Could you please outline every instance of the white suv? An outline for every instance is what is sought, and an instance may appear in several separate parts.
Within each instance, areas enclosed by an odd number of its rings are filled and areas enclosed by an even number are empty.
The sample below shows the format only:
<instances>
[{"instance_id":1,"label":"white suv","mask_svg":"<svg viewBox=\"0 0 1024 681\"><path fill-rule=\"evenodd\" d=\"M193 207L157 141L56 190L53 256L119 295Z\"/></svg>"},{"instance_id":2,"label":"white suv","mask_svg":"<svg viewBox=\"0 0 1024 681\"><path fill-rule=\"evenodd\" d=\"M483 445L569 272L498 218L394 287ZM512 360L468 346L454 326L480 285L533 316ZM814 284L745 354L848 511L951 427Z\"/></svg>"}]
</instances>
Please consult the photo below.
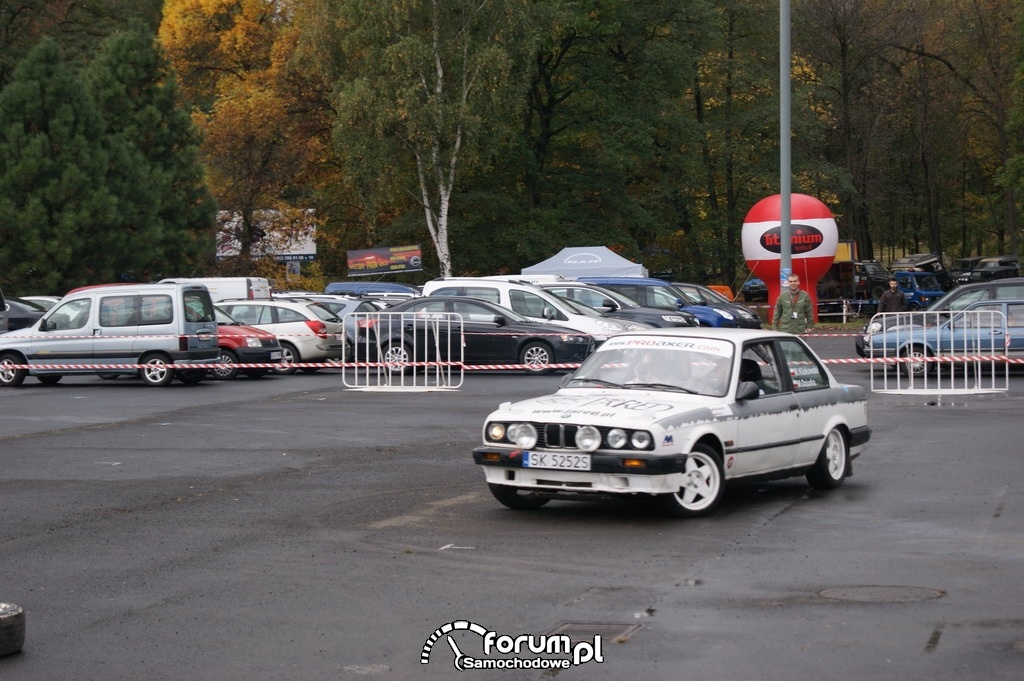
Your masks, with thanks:
<instances>
[{"instance_id":1,"label":"white suv","mask_svg":"<svg viewBox=\"0 0 1024 681\"><path fill-rule=\"evenodd\" d=\"M452 277L432 280L423 285L423 293L427 296L464 296L487 300L513 310L530 319L558 324L592 336L598 344L611 336L623 332L653 328L643 323L605 317L594 309L563 298L532 283L524 281L508 281L488 278Z\"/></svg>"},{"instance_id":2,"label":"white suv","mask_svg":"<svg viewBox=\"0 0 1024 681\"><path fill-rule=\"evenodd\" d=\"M277 336L282 348L281 368L274 371L283 374L290 374L296 371L293 363L321 363L329 361L343 361L348 355L349 346L346 340L343 322L328 308L314 301L258 300L227 300L219 303L219 307L240 323L265 330ZM320 367L302 367L302 372L314 373Z\"/></svg>"}]
</instances>

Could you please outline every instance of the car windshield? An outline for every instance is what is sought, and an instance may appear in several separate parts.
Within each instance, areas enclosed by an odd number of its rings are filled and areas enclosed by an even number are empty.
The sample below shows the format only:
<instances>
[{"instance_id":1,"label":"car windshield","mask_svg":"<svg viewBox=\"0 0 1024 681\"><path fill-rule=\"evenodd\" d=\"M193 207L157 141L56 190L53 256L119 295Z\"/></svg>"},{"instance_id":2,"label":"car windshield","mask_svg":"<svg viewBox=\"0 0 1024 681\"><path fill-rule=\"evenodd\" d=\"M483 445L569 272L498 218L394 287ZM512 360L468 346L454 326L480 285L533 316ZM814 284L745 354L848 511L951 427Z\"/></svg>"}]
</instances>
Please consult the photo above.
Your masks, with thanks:
<instances>
[{"instance_id":1,"label":"car windshield","mask_svg":"<svg viewBox=\"0 0 1024 681\"><path fill-rule=\"evenodd\" d=\"M919 289L934 291L940 291L941 288L936 277L930 275L923 276L918 274L916 278Z\"/></svg>"},{"instance_id":2,"label":"car windshield","mask_svg":"<svg viewBox=\"0 0 1024 681\"><path fill-rule=\"evenodd\" d=\"M216 322L220 325L240 325L241 323L234 319L226 312L218 306L214 306L215 318Z\"/></svg>"},{"instance_id":3,"label":"car windshield","mask_svg":"<svg viewBox=\"0 0 1024 681\"><path fill-rule=\"evenodd\" d=\"M729 341L703 338L674 338L632 336L627 338L613 338L607 341L585 361L566 383L567 388L606 387L670 391L720 397L728 394L734 347Z\"/></svg>"},{"instance_id":4,"label":"car windshield","mask_svg":"<svg viewBox=\"0 0 1024 681\"><path fill-rule=\"evenodd\" d=\"M579 315L584 315L592 317L604 317L601 313L590 307L561 296L555 295L554 297L558 299L561 302L572 312Z\"/></svg>"},{"instance_id":5,"label":"car windshield","mask_svg":"<svg viewBox=\"0 0 1024 681\"><path fill-rule=\"evenodd\" d=\"M341 319L330 309L324 306L322 303L309 303L306 307L322 321L336 322L341 322Z\"/></svg>"}]
</instances>

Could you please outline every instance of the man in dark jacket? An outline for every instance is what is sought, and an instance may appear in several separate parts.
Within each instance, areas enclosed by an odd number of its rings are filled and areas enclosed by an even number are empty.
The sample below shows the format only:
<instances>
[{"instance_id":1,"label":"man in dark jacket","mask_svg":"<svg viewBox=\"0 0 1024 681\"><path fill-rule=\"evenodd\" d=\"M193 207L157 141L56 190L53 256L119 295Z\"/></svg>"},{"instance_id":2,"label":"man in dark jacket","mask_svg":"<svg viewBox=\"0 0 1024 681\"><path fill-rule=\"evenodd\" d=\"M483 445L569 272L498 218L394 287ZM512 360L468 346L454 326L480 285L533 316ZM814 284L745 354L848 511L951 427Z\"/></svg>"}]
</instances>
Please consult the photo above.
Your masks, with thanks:
<instances>
[{"instance_id":1,"label":"man in dark jacket","mask_svg":"<svg viewBox=\"0 0 1024 681\"><path fill-rule=\"evenodd\" d=\"M908 305L905 294L898 288L898 283L895 277L890 277L889 282L889 289L882 294L879 300L878 313L889 312L901 312L906 310Z\"/></svg>"}]
</instances>

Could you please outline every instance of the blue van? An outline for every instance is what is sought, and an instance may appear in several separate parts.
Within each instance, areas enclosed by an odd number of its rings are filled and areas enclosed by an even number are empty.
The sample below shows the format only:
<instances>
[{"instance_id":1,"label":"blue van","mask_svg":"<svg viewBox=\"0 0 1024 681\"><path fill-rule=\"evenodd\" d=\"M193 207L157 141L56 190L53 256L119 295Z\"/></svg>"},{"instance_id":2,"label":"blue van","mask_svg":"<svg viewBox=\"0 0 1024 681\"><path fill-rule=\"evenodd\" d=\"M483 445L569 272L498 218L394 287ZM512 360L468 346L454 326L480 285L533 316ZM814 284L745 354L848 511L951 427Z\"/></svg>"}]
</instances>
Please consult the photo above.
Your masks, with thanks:
<instances>
[{"instance_id":1,"label":"blue van","mask_svg":"<svg viewBox=\"0 0 1024 681\"><path fill-rule=\"evenodd\" d=\"M419 290L412 286L395 282L345 281L329 283L325 289L325 294L334 295L342 295L354 297L372 296L415 297L420 295Z\"/></svg>"},{"instance_id":2,"label":"blue van","mask_svg":"<svg viewBox=\"0 0 1024 681\"><path fill-rule=\"evenodd\" d=\"M694 315L701 326L720 327L740 327L739 319L731 312L712 303L703 304L664 280L654 278L586 276L578 278L578 281L590 283L614 290L635 300L643 306L685 311Z\"/></svg>"},{"instance_id":3,"label":"blue van","mask_svg":"<svg viewBox=\"0 0 1024 681\"><path fill-rule=\"evenodd\" d=\"M915 271L896 271L893 275L897 281L898 288L905 294L909 310L913 311L927 308L933 303L943 297L945 293L935 275L931 272Z\"/></svg>"}]
</instances>

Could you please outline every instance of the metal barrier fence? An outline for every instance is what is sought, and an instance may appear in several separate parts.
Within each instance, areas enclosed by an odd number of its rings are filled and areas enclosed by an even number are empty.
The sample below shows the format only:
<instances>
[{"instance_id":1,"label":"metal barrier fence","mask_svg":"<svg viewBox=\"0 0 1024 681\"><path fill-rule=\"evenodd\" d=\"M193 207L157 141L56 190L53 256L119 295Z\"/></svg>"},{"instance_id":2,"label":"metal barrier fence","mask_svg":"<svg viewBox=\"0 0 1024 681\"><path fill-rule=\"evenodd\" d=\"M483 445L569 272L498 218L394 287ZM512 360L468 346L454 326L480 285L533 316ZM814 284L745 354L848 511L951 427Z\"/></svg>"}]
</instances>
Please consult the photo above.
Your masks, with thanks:
<instances>
[{"instance_id":1,"label":"metal barrier fence","mask_svg":"<svg viewBox=\"0 0 1024 681\"><path fill-rule=\"evenodd\" d=\"M347 333L353 339L353 353L349 371L343 372L343 382L346 388L366 389L437 390L461 388L464 376L464 339L462 315L454 313L389 312L350 312L343 319Z\"/></svg>"},{"instance_id":2,"label":"metal barrier fence","mask_svg":"<svg viewBox=\"0 0 1024 681\"><path fill-rule=\"evenodd\" d=\"M965 311L880 313L873 316L863 339L865 355L872 360L871 387L872 392L934 394L968 394L1009 392L1008 336L1005 317L1000 311L973 310Z\"/></svg>"}]
</instances>

